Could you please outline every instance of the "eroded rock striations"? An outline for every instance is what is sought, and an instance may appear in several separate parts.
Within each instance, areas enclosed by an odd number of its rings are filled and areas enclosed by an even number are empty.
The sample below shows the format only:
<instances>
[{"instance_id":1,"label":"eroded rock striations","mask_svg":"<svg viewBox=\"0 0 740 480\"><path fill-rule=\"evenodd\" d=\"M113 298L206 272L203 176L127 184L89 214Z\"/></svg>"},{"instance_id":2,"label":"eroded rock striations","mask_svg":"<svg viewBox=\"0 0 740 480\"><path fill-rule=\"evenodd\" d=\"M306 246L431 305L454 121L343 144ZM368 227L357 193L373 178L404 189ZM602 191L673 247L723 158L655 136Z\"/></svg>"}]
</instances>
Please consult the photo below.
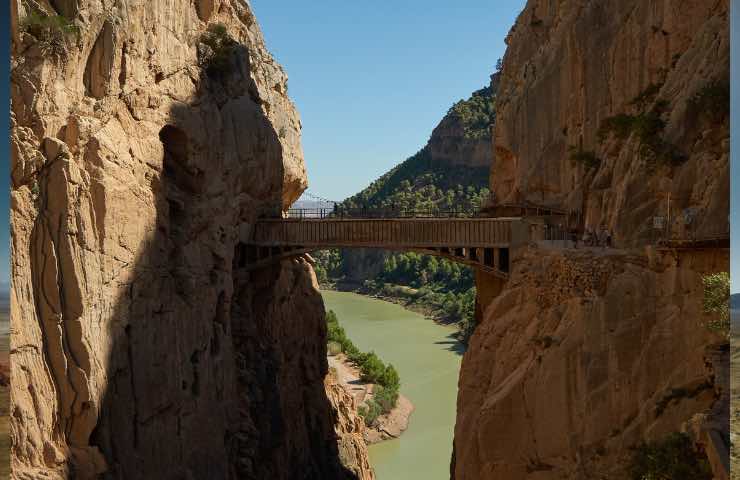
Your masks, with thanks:
<instances>
[{"instance_id":1,"label":"eroded rock striations","mask_svg":"<svg viewBox=\"0 0 740 480\"><path fill-rule=\"evenodd\" d=\"M500 201L528 201L582 212L586 224L594 228L603 223L613 230L617 243L632 244L651 239L654 215L667 216L669 199L677 235L681 233L684 212L691 213L693 221L689 228L699 236L726 233L729 209L729 28L727 0L600 1L572 0L555 3L542 0L530 0L507 38L508 46L496 102L495 159L491 169L491 186Z\"/></svg>"},{"instance_id":2,"label":"eroded rock striations","mask_svg":"<svg viewBox=\"0 0 740 480\"><path fill-rule=\"evenodd\" d=\"M723 249L663 251L654 248L653 216L667 216L670 200L672 237L727 237L729 205L729 96L728 2L628 1L530 0L510 33L497 99L491 186L498 202L529 202L557 207L581 214L581 228L611 228L619 250L565 249L542 245L515 252L510 279L503 285L478 276L479 323L462 364L452 474L456 480L629 478L630 449L644 442L659 441L671 432L684 431L706 452L716 478L726 478L728 356L726 339L705 328L712 318L702 312L703 275L729 269L729 253Z\"/></svg>"},{"instance_id":3,"label":"eroded rock striations","mask_svg":"<svg viewBox=\"0 0 740 480\"><path fill-rule=\"evenodd\" d=\"M713 364L716 351L711 347L722 339L703 327L712 317L702 312L702 274L726 267L727 254L706 254L680 265L657 256L652 262L641 255L616 252L609 253L546 251L541 249L528 252L516 263L512 276L502 293L490 304L472 338L462 364L455 441L455 479L519 478L524 479L556 479L627 478L630 449L645 440L658 440L680 429L696 415L709 410L726 390L725 372L717 371L723 363ZM704 431L697 440L711 447Z\"/></svg>"},{"instance_id":4,"label":"eroded rock striations","mask_svg":"<svg viewBox=\"0 0 740 480\"><path fill-rule=\"evenodd\" d=\"M256 217L286 209L306 187L298 115L287 95L287 76L267 51L250 6L241 0L151 1L75 0L12 1L13 70L11 83L12 207L11 381L12 457L15 478L372 478L356 419L341 409L336 393L323 384L327 372L324 312L311 267L301 258L254 274L245 271L239 245ZM219 23L234 41L217 67L205 69L209 52L201 40L207 26ZM38 20L43 17L56 19L51 26Z\"/></svg>"}]
</instances>

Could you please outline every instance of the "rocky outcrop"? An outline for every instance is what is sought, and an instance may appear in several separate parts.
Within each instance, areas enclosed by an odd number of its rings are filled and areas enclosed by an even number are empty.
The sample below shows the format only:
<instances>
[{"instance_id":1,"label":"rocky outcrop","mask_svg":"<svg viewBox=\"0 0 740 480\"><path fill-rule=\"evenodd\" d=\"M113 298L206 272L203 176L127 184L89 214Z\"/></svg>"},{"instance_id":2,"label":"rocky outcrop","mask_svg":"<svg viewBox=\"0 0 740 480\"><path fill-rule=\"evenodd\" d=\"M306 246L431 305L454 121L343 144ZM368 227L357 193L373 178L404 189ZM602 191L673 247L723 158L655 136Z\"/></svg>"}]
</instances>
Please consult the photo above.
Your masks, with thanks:
<instances>
[{"instance_id":1,"label":"rocky outcrop","mask_svg":"<svg viewBox=\"0 0 740 480\"><path fill-rule=\"evenodd\" d=\"M613 230L616 243L629 245L650 240L653 215L668 216L669 209L676 224L671 227L680 235L687 228L700 237L727 233L729 200L729 29L727 0L704 0L601 1L571 0L555 3L543 0L530 0L506 39L508 45L496 104L495 159L491 171L491 185L500 201L528 201L582 212L586 226L597 227L602 223ZM637 115L642 112L660 113L620 136L600 129L606 119L619 115ZM684 213L694 218L689 226L684 225Z\"/></svg>"},{"instance_id":2,"label":"rocky outcrop","mask_svg":"<svg viewBox=\"0 0 740 480\"><path fill-rule=\"evenodd\" d=\"M367 458L365 438L366 427L363 420L357 413L357 407L353 397L334 375L330 373L326 377L325 381L327 396L338 415L335 425L335 429L339 445L339 456L345 466L359 478L371 480L375 478Z\"/></svg>"},{"instance_id":3,"label":"rocky outcrop","mask_svg":"<svg viewBox=\"0 0 740 480\"><path fill-rule=\"evenodd\" d=\"M258 273L244 272L240 244L256 217L287 208L307 185L300 143L300 120L286 92L286 75L267 51L250 7L240 0L153 2L12 0L11 5L18 16L64 14L51 27L14 20L11 130L12 210L11 423L14 478L370 478L342 465L340 451L344 444L335 434L338 413L324 390L326 337L323 307L310 266L301 258ZM201 40L207 24L221 23L234 42L218 69L206 69L208 58ZM366 452L358 447L354 462L366 462Z\"/></svg>"},{"instance_id":4,"label":"rocky outcrop","mask_svg":"<svg viewBox=\"0 0 740 480\"><path fill-rule=\"evenodd\" d=\"M509 284L487 309L472 338L462 364L455 436L454 476L455 480L505 478L530 479L553 479L630 478L626 467L633 447L643 441L658 440L674 430L689 430L694 416L711 408L719 397L726 394L725 372L713 365L716 345L724 340L703 326L713 317L703 313L701 274L727 267L727 253L712 253L679 263L669 256L648 257L623 253L563 252L530 251L516 261ZM705 435L696 439L709 451Z\"/></svg>"},{"instance_id":5,"label":"rocky outcrop","mask_svg":"<svg viewBox=\"0 0 740 480\"><path fill-rule=\"evenodd\" d=\"M462 364L452 472L455 480L499 478L536 479L626 478L631 448L644 441L660 440L669 432L686 431L707 454L717 478L726 478L727 384L726 339L705 329L709 317L702 311L703 274L730 270L726 249L662 252L653 247L658 236L669 232L676 238L728 237L729 201L729 56L728 1L562 1L530 0L509 34L497 98L491 187L498 202L528 202L571 210L585 228L609 227L620 250L567 249L541 244L512 252L513 269L505 285L478 275L477 326ZM653 216L670 217L666 230L655 233Z\"/></svg>"},{"instance_id":6,"label":"rocky outcrop","mask_svg":"<svg viewBox=\"0 0 740 480\"><path fill-rule=\"evenodd\" d=\"M464 118L454 108L467 102L461 101L448 112L433 131L428 142L429 154L433 164L443 166L467 167L476 168L489 168L492 155L491 134L494 118L489 118L484 124L472 125L469 119ZM467 100L468 104L477 96L482 96L492 103L498 86L499 75L495 74L491 76L491 86L476 92Z\"/></svg>"}]
</instances>

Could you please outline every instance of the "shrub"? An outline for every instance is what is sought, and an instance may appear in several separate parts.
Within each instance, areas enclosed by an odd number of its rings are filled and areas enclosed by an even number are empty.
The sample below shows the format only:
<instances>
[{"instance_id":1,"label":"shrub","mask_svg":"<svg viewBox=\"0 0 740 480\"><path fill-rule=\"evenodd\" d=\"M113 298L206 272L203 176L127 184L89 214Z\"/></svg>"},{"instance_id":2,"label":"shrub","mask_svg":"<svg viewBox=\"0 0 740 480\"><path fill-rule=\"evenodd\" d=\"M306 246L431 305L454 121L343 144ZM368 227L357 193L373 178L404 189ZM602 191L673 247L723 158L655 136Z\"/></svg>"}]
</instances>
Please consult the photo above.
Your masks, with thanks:
<instances>
[{"instance_id":1,"label":"shrub","mask_svg":"<svg viewBox=\"0 0 740 480\"><path fill-rule=\"evenodd\" d=\"M720 122L730 113L730 84L724 81L713 81L701 89L691 97L688 103L688 109L696 115L704 115L713 121Z\"/></svg>"},{"instance_id":2,"label":"shrub","mask_svg":"<svg viewBox=\"0 0 740 480\"><path fill-rule=\"evenodd\" d=\"M634 116L625 114L619 114L605 119L604 119L601 124L597 134L600 142L602 142L607 138L610 133L614 133L615 137L619 139L624 140L628 138L632 132L634 119Z\"/></svg>"},{"instance_id":3,"label":"shrub","mask_svg":"<svg viewBox=\"0 0 740 480\"><path fill-rule=\"evenodd\" d=\"M643 111L654 101L663 85L661 84L651 83L639 94L630 102L630 105L635 106L638 110Z\"/></svg>"},{"instance_id":4,"label":"shrub","mask_svg":"<svg viewBox=\"0 0 740 480\"><path fill-rule=\"evenodd\" d=\"M200 39L200 43L202 47L199 52L199 62L209 76L218 78L224 76L232 69L233 63L233 57L237 44L228 32L225 25L217 23L208 26L207 32L203 33Z\"/></svg>"},{"instance_id":5,"label":"shrub","mask_svg":"<svg viewBox=\"0 0 740 480\"><path fill-rule=\"evenodd\" d=\"M686 157L673 145L665 141L662 137L666 124L662 117L662 113L666 111L669 103L663 100L658 100L650 111L634 115L621 114L604 119L597 134L601 143L612 133L618 138L623 140L634 134L639 142L639 155L646 163L650 170L658 164L669 165L677 165L685 161Z\"/></svg>"},{"instance_id":6,"label":"shrub","mask_svg":"<svg viewBox=\"0 0 740 480\"><path fill-rule=\"evenodd\" d=\"M473 315L466 315L458 324L457 339L464 345L468 345L476 326L476 323Z\"/></svg>"},{"instance_id":7,"label":"shrub","mask_svg":"<svg viewBox=\"0 0 740 480\"><path fill-rule=\"evenodd\" d=\"M385 368L380 378L378 383L384 387L389 389L393 389L398 390L400 386L400 377L393 365L389 364Z\"/></svg>"},{"instance_id":8,"label":"shrub","mask_svg":"<svg viewBox=\"0 0 740 480\"><path fill-rule=\"evenodd\" d=\"M712 331L716 332L728 337L730 333L730 314L729 310L730 290L730 278L728 272L720 272L703 277L704 291L703 307L705 312L718 314L718 318L709 322L706 327Z\"/></svg>"},{"instance_id":9,"label":"shrub","mask_svg":"<svg viewBox=\"0 0 740 480\"><path fill-rule=\"evenodd\" d=\"M381 386L376 386L373 391L373 399L381 408L382 413L388 413L396 406L399 394L398 389L390 388L385 388Z\"/></svg>"},{"instance_id":10,"label":"shrub","mask_svg":"<svg viewBox=\"0 0 740 480\"><path fill-rule=\"evenodd\" d=\"M46 55L61 56L66 54L71 36L79 36L79 28L73 23L61 15L47 15L32 9L23 20L21 25L23 30L36 39L42 53Z\"/></svg>"},{"instance_id":11,"label":"shrub","mask_svg":"<svg viewBox=\"0 0 740 480\"><path fill-rule=\"evenodd\" d=\"M649 112L640 114L634 118L632 125L632 130L636 135L642 144L648 144L655 140L662 132L666 125L657 111L653 110Z\"/></svg>"},{"instance_id":12,"label":"shrub","mask_svg":"<svg viewBox=\"0 0 740 480\"><path fill-rule=\"evenodd\" d=\"M630 477L635 480L710 480L714 477L706 457L695 449L688 435L680 433L673 433L661 441L648 444L643 444L637 447L633 454L630 466Z\"/></svg>"},{"instance_id":13,"label":"shrub","mask_svg":"<svg viewBox=\"0 0 740 480\"><path fill-rule=\"evenodd\" d=\"M385 367L383 363L374 352L366 353L360 364L361 376L361 380L371 383L379 383L385 371Z\"/></svg>"},{"instance_id":14,"label":"shrub","mask_svg":"<svg viewBox=\"0 0 740 480\"><path fill-rule=\"evenodd\" d=\"M370 399L363 405L359 406L358 411L359 415L364 419L365 425L369 427L373 425L377 419L382 413L382 409L381 405L374 400Z\"/></svg>"},{"instance_id":15,"label":"shrub","mask_svg":"<svg viewBox=\"0 0 740 480\"><path fill-rule=\"evenodd\" d=\"M570 159L572 163L576 164L580 164L584 165L586 169L596 168L600 165L600 161L593 151L584 151L581 149L574 147L570 147Z\"/></svg>"},{"instance_id":16,"label":"shrub","mask_svg":"<svg viewBox=\"0 0 740 480\"><path fill-rule=\"evenodd\" d=\"M343 352L342 346L339 342L330 341L327 345L327 350L329 354L330 355L334 356L339 354Z\"/></svg>"}]
</instances>

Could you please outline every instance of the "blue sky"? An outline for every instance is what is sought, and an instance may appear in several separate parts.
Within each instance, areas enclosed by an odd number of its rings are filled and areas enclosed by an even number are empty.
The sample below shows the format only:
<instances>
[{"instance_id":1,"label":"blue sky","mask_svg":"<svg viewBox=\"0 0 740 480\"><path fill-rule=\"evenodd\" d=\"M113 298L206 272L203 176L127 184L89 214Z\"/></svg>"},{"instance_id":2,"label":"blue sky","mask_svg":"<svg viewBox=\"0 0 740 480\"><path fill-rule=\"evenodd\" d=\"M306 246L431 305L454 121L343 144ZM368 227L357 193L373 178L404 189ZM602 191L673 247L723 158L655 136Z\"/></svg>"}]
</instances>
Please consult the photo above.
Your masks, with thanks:
<instances>
[{"instance_id":1,"label":"blue sky","mask_svg":"<svg viewBox=\"0 0 740 480\"><path fill-rule=\"evenodd\" d=\"M740 94L738 81L732 81L731 86L731 181L732 187L731 194L731 293L740 293L740 287L740 237L740 169L738 165L738 154L740 147L740 135L738 131L740 127ZM740 0L733 0L731 11L731 78L740 78Z\"/></svg>"},{"instance_id":2,"label":"blue sky","mask_svg":"<svg viewBox=\"0 0 740 480\"><path fill-rule=\"evenodd\" d=\"M416 152L426 143L432 130L454 102L487 85L497 59L503 56L505 49L504 39L524 5L524 0L513 1L467 0L457 2L421 0L366 2L339 0L301 1L250 0L264 34L268 48L288 72L289 94L296 104L303 123L303 144L311 192L333 200L340 200L366 187L371 181Z\"/></svg>"}]
</instances>

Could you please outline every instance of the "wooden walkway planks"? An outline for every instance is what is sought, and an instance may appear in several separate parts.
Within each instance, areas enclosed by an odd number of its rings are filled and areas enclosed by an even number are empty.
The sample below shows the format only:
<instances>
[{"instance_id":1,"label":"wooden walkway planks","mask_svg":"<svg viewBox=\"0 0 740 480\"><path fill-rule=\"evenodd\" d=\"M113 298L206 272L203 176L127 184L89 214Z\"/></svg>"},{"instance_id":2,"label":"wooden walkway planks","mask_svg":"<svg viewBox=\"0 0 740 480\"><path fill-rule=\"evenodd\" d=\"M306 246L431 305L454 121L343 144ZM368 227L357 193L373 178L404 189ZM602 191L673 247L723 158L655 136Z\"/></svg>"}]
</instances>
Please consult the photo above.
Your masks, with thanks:
<instances>
[{"instance_id":1,"label":"wooden walkway planks","mask_svg":"<svg viewBox=\"0 0 740 480\"><path fill-rule=\"evenodd\" d=\"M313 219L287 219L259 220L255 225L253 237L249 243L260 246L292 246L299 245L305 247L361 247L397 249L411 248L422 246L428 248L459 247L507 247L511 242L511 219L471 218L465 219L428 218L392 219L339 219L335 218Z\"/></svg>"}]
</instances>

